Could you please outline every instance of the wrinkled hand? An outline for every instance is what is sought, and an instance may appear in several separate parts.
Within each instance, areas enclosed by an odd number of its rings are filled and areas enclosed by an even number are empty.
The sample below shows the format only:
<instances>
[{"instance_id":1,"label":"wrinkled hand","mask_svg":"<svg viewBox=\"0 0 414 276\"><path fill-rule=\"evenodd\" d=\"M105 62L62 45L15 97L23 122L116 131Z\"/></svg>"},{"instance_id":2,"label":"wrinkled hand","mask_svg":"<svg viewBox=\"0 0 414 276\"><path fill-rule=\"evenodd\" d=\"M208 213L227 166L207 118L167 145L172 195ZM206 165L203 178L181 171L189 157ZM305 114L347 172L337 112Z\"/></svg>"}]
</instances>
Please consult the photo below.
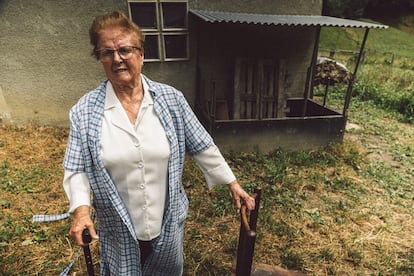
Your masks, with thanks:
<instances>
[{"instance_id":1,"label":"wrinkled hand","mask_svg":"<svg viewBox=\"0 0 414 276\"><path fill-rule=\"evenodd\" d=\"M87 228L89 231L92 238L92 239L96 240L100 239L96 233L90 214L89 206L79 206L75 211L73 216L73 220L71 228L69 234L74 240L77 245L81 246L85 246L88 244L84 244L82 240L82 234L83 230Z\"/></svg>"},{"instance_id":2,"label":"wrinkled hand","mask_svg":"<svg viewBox=\"0 0 414 276\"><path fill-rule=\"evenodd\" d=\"M229 184L229 187L231 191L237 209L240 210L241 206L241 200L243 200L248 210L251 211L255 209L255 202L254 198L249 195L240 185L237 181L238 180L235 180Z\"/></svg>"}]
</instances>

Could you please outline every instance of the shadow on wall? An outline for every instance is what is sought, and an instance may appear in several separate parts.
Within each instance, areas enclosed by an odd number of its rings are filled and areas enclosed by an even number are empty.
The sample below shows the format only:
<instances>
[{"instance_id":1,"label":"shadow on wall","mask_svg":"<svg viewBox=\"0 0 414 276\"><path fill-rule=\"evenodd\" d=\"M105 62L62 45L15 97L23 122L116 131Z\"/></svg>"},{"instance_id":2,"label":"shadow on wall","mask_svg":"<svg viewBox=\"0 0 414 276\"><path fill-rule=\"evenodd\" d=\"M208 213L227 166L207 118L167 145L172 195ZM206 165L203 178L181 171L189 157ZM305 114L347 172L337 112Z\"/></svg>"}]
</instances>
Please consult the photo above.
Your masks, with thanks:
<instances>
[{"instance_id":1,"label":"shadow on wall","mask_svg":"<svg viewBox=\"0 0 414 276\"><path fill-rule=\"evenodd\" d=\"M9 123L10 121L11 116L10 114L10 110L4 97L3 94L1 86L0 87L0 124L3 123Z\"/></svg>"}]
</instances>

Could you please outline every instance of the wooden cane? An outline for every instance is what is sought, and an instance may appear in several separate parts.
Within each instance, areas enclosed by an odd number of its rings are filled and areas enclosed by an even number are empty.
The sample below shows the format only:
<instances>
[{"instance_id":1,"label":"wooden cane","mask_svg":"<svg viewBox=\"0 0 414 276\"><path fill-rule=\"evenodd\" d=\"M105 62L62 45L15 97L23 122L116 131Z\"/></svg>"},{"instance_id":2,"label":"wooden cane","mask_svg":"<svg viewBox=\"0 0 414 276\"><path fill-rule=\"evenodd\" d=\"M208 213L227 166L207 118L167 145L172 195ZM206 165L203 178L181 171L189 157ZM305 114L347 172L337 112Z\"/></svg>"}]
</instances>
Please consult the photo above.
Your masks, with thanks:
<instances>
[{"instance_id":1,"label":"wooden cane","mask_svg":"<svg viewBox=\"0 0 414 276\"><path fill-rule=\"evenodd\" d=\"M94 276L94 270L91 253L90 251L89 244L92 240L92 238L90 234L88 229L84 229L82 233L82 240L84 244L88 244L85 246L83 246L84 255L87 268L88 276Z\"/></svg>"}]
</instances>

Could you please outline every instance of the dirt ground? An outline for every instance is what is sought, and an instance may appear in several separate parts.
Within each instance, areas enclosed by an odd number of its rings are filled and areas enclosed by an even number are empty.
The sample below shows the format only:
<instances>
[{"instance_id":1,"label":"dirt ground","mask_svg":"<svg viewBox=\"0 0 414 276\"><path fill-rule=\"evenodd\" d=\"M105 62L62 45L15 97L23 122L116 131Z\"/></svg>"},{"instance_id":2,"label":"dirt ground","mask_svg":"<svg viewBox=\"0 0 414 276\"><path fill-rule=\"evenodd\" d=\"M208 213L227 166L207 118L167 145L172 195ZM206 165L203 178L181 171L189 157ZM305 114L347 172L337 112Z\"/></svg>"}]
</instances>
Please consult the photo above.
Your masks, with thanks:
<instances>
[{"instance_id":1,"label":"dirt ground","mask_svg":"<svg viewBox=\"0 0 414 276\"><path fill-rule=\"evenodd\" d=\"M73 257L76 251L72 242L67 239L68 227L68 221L53 223L53 227L58 229L57 233L51 230L51 224L31 224L29 216L36 214L53 214L67 212L68 202L61 186L63 174L61 165L65 150L68 130L60 128L38 127L14 127L0 126L0 172L4 177L0 179L1 189L0 200L2 207L0 215L1 224L0 229L0 272L7 271L12 267L14 271L25 271L27 266L35 274L50 275L64 268ZM384 164L392 170L398 171L405 182L412 183L414 176L414 125L402 123L384 114L366 115L363 111L360 115L351 113L344 141L356 144L364 152L371 162ZM376 242L380 239L382 247L388 244L401 247L410 252L409 246L414 246L414 220L409 208L413 205L412 200L405 198L404 203L406 208L401 208L393 214L387 214L389 220L386 224L381 217L373 217L359 226L367 231L363 236L365 243ZM60 261L57 265L46 262L43 256L53 256ZM365 208L376 208L384 203L373 200L371 205ZM80 258L75 271L84 271L83 262ZM371 190L373 196L379 193L386 193L381 188ZM98 255L97 246L93 245L94 255ZM406 191L409 197L413 194L412 189ZM363 121L357 116L365 116ZM195 268L187 268L191 271ZM355 221L356 225L361 222Z\"/></svg>"}]
</instances>

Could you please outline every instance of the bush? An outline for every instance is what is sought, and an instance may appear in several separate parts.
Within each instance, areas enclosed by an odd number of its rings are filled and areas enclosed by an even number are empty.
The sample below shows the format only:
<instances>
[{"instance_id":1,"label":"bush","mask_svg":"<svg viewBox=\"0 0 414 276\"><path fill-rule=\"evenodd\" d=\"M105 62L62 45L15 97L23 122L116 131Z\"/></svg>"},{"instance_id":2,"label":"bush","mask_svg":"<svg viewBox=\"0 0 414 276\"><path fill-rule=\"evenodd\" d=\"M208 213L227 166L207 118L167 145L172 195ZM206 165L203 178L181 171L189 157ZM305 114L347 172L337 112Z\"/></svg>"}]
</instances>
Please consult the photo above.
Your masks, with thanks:
<instances>
[{"instance_id":1,"label":"bush","mask_svg":"<svg viewBox=\"0 0 414 276\"><path fill-rule=\"evenodd\" d=\"M413 89L414 83L414 72L410 70L405 70L398 68L387 67L376 65L368 65L361 71L357 82L354 87L353 96L362 101L371 101L378 106L384 109L400 113L407 122L414 122L414 93Z\"/></svg>"}]
</instances>

